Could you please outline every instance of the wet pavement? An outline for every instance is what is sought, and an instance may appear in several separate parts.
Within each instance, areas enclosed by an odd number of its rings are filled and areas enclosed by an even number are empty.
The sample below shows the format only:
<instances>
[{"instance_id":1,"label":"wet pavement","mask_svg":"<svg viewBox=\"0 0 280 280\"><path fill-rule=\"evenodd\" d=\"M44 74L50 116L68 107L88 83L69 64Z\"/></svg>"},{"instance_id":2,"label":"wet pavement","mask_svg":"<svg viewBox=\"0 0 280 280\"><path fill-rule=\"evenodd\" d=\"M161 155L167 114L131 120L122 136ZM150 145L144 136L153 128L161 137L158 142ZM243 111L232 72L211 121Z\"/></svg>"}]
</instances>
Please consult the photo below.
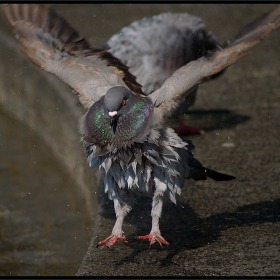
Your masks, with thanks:
<instances>
[{"instance_id":1,"label":"wet pavement","mask_svg":"<svg viewBox=\"0 0 280 280\"><path fill-rule=\"evenodd\" d=\"M150 231L151 220L150 215L151 200L142 197L124 222L124 231L130 242L126 245L120 242L109 250L96 248L97 242L109 235L114 224L115 218L112 202L100 191L99 206L94 225L94 232L89 248L76 275L111 276L280 276L279 232L280 228L280 188L279 184L280 164L280 132L279 128L280 106L280 73L279 31L251 50L251 55L228 69L221 78L201 85L196 103L185 117L189 125L202 127L206 131L205 135L188 137L196 146L195 155L204 165L219 171L235 175L236 180L228 182L217 182L210 180L200 182L186 181L178 206L168 203L164 206L161 227L162 235L169 241L170 246L162 248L157 244L150 249L148 242L135 240L135 236L146 234ZM115 5L111 4L85 5L54 5L56 9L94 45L98 47L124 26L143 17L163 12L187 12L203 18L207 28L213 32L221 42L233 37L241 27L276 5L237 4L198 4L159 4L153 5L135 4ZM62 119L68 113L70 107L77 116L83 114L75 112L81 108L73 105L63 110ZM53 85L55 80L44 74L37 74ZM97 184L87 184L93 193L97 190ZM87 205L92 205L96 214L95 204L88 201ZM1 101L7 109L7 103L2 97ZM35 67L30 67L29 71L36 73ZM64 94L72 98L71 90ZM56 120L49 119L49 127ZM64 153L68 156L66 148ZM77 145L76 149L82 148Z\"/></svg>"}]
</instances>

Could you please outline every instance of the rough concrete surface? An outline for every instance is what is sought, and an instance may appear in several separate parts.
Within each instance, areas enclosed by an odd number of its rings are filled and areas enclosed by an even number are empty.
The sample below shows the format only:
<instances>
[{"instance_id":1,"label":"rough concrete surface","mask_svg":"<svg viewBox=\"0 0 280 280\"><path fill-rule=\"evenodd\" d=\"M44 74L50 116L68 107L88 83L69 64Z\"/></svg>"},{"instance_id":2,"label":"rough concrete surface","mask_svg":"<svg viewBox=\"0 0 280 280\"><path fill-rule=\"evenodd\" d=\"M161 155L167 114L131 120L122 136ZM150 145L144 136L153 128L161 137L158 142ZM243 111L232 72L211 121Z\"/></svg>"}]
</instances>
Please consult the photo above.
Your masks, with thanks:
<instances>
[{"instance_id":1,"label":"rough concrete surface","mask_svg":"<svg viewBox=\"0 0 280 280\"><path fill-rule=\"evenodd\" d=\"M162 235L169 241L170 246L162 248L157 244L150 249L148 242L134 240L135 236L147 234L150 230L151 222L150 214L151 200L144 198L140 199L125 221L124 226L125 233L130 242L126 245L120 242L109 250L96 248L97 242L110 234L115 218L112 203L100 191L99 210L95 220L93 237L77 275L110 276L280 276L279 234L280 226L280 188L279 184L280 162L280 132L279 127L280 105L280 91L279 68L280 57L279 46L280 30L251 51L251 55L230 68L218 79L201 85L196 103L185 118L190 125L203 127L206 131L205 135L189 137L196 147L194 156L208 167L235 175L236 180L228 182L217 182L210 180L200 182L186 181L182 193L179 206L168 203L164 206L161 227ZM97 48L120 29L134 20L162 12L187 12L203 18L208 30L212 31L221 42L232 38L242 26L276 5L265 4L159 4L122 4L68 5L61 4L53 6ZM60 105L64 109L58 118L61 125L67 126L67 110L81 110L73 106L65 106L61 100ZM43 82L50 81L53 85L55 79L46 74L34 74L31 79L36 83L36 75ZM6 54L1 56L1 69L4 76L4 66L12 69L16 64L10 65ZM71 91L66 86L58 96L69 95L72 99ZM38 72L21 58L21 62L33 73ZM20 55L6 46L9 57ZM14 82L13 87L22 87L27 91L26 80L24 85L17 85L18 81ZM96 191L97 185L91 182L92 191ZM2 97L1 102L7 109L8 105ZM50 106L58 101L49 99ZM75 154L80 153L81 147L77 144L76 149L80 149ZM38 83L38 92L42 90ZM9 89L6 83L5 90Z\"/></svg>"}]
</instances>

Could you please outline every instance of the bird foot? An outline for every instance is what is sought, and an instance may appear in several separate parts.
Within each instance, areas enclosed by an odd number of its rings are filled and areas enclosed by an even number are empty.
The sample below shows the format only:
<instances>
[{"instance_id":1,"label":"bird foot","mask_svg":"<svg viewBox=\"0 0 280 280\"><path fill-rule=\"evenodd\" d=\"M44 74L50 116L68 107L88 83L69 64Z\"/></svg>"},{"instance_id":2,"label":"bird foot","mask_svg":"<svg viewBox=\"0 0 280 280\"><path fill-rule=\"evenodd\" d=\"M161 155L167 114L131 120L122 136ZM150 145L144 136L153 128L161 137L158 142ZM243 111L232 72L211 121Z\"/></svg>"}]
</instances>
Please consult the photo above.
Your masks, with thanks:
<instances>
[{"instance_id":1,"label":"bird foot","mask_svg":"<svg viewBox=\"0 0 280 280\"><path fill-rule=\"evenodd\" d=\"M190 127L184 123L183 119L180 117L178 117L178 120L179 126L178 126L174 128L175 132L179 135L186 135L191 134L195 135L202 134L205 132L203 129L199 128Z\"/></svg>"},{"instance_id":2,"label":"bird foot","mask_svg":"<svg viewBox=\"0 0 280 280\"><path fill-rule=\"evenodd\" d=\"M114 235L110 235L109 237L104 240L99 242L97 245L97 247L102 246L107 246L109 248L114 245L115 245L118 239L122 240L126 243L128 243L128 241L124 235L117 235L119 236Z\"/></svg>"},{"instance_id":3,"label":"bird foot","mask_svg":"<svg viewBox=\"0 0 280 280\"><path fill-rule=\"evenodd\" d=\"M143 236L138 236L137 239L140 240L144 240L149 239L150 243L150 245L153 245L156 241L158 241L162 248L162 244L165 245L169 245L169 244L163 237L159 235L159 236L154 233L155 234L151 234L150 232L150 234Z\"/></svg>"}]
</instances>

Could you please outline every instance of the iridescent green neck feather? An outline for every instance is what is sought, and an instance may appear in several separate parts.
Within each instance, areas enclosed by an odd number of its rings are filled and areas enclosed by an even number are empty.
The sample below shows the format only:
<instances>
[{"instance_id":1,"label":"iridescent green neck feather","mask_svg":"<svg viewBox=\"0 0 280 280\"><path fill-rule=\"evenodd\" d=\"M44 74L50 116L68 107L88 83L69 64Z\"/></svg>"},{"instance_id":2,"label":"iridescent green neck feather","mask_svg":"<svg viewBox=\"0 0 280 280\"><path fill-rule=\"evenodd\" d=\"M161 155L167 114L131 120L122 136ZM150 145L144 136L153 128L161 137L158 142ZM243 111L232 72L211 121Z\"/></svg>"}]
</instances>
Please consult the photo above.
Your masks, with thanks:
<instances>
[{"instance_id":1,"label":"iridescent green neck feather","mask_svg":"<svg viewBox=\"0 0 280 280\"><path fill-rule=\"evenodd\" d=\"M118 147L125 147L126 145L130 145L144 133L145 129L148 124L149 119L153 111L153 106L149 98L136 97L133 105L128 112L119 116L116 122L115 132L110 123L110 119L105 111L103 106L104 102L104 98L102 98L92 106L86 116L86 125L87 135L85 135L85 140L91 143L96 144L101 146L109 144Z\"/></svg>"}]
</instances>

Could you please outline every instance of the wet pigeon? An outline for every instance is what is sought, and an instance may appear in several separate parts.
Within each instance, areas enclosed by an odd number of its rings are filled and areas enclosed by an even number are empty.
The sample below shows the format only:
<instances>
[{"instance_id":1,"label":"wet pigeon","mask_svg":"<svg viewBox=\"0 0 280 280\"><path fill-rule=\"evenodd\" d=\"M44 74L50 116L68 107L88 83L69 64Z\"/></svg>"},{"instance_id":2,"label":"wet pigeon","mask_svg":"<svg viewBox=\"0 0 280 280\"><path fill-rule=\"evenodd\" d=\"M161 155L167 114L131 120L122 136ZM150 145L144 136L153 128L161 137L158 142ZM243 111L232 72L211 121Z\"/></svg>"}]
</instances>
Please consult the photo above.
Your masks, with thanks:
<instances>
[{"instance_id":1,"label":"wet pigeon","mask_svg":"<svg viewBox=\"0 0 280 280\"><path fill-rule=\"evenodd\" d=\"M107 51L91 48L88 42L82 37L64 20L53 10L46 5L26 4L19 4L7 5L1 4L1 11L4 18L11 27L20 43L20 49L30 60L44 70L54 74L76 91L81 102L88 110L82 119L80 130L90 167L98 167L103 176L104 187L109 197L113 200L117 219L110 236L98 244L110 247L119 239L127 242L122 230L123 220L130 211L132 207L131 193L138 191L152 194L152 228L149 234L137 238L141 240L148 239L152 245L157 241L161 244L169 244L161 235L159 227L159 220L162 212L163 198L166 197L175 203L185 179L204 180L208 177L218 180L231 180L235 177L214 171L205 167L193 157L192 151L193 147L191 141L184 141L173 130L164 125L164 119L175 110L187 93L192 91L204 79L219 72L249 54L247 50L255 45L280 27L280 7L263 16L255 22L245 27L236 38L227 48L216 51L213 55L193 61L175 71L171 77L167 79L161 87L148 96L144 95L134 76L130 74L127 67Z\"/></svg>"},{"instance_id":2,"label":"wet pigeon","mask_svg":"<svg viewBox=\"0 0 280 280\"><path fill-rule=\"evenodd\" d=\"M186 13L182 14L178 13L164 13L150 17L146 17L125 27L109 39L107 43L102 46L108 48L111 53L129 67L130 72L137 77L137 81L142 85L143 92L148 95L162 86L166 79L170 77L176 70L190 62L222 46L217 39L212 33L205 30L205 25L202 19ZM185 101L182 102L173 114L177 116L180 125L175 129L177 133L184 134L192 133L196 134L204 132L203 130L186 126L183 122L179 114L186 113L189 106L193 105L196 96L197 86L192 92L187 95ZM221 72L213 76L214 78L221 75Z\"/></svg>"}]
</instances>

